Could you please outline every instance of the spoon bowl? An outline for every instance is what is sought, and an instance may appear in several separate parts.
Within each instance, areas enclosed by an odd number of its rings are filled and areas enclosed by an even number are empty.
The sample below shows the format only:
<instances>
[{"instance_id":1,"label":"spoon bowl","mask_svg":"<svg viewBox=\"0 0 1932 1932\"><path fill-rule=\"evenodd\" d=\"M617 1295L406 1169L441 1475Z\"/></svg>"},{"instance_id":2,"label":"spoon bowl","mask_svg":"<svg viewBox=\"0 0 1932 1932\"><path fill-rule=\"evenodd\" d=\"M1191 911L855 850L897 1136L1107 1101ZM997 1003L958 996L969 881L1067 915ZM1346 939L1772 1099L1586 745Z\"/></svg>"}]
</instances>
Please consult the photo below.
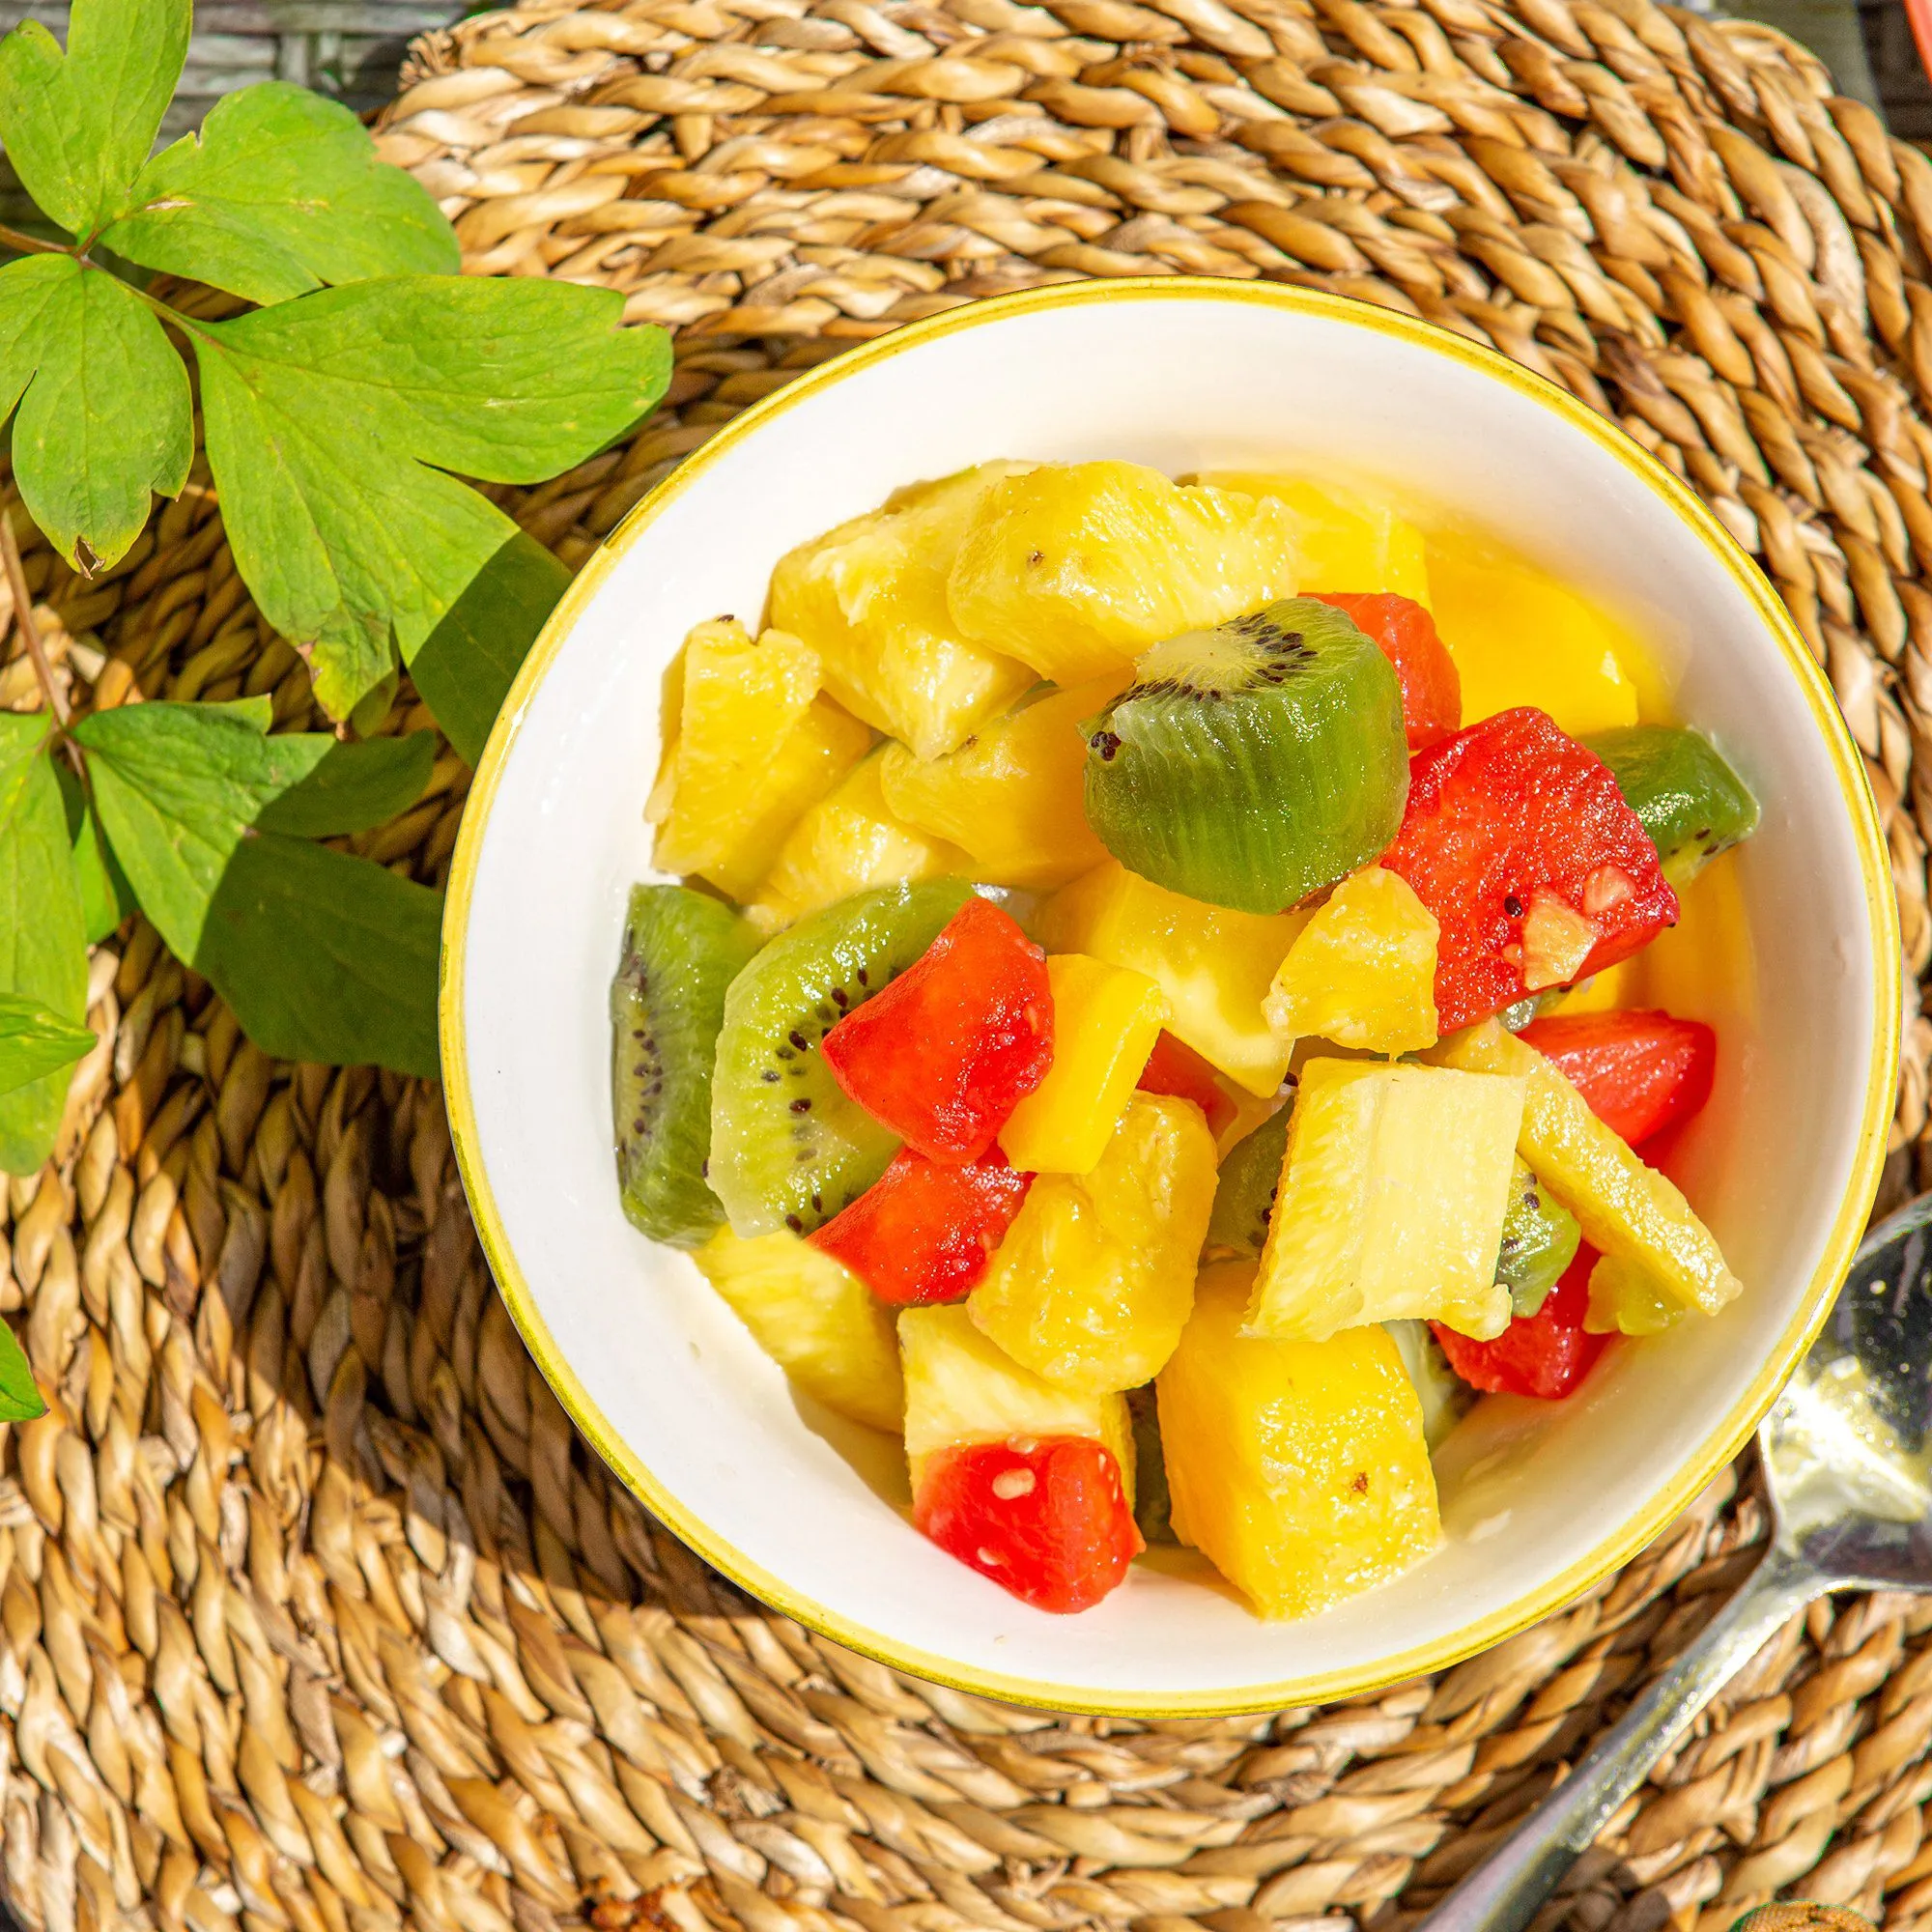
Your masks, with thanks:
<instances>
[{"instance_id":1,"label":"spoon bowl","mask_svg":"<svg viewBox=\"0 0 1932 1932\"><path fill-rule=\"evenodd\" d=\"M1837 1588L1932 1591L1932 1192L1918 1197L1872 1231L1859 1250L1820 1333L1760 1427L1758 1442L1775 1526L1765 1557L1740 1589L1575 1769L1423 1922L1417 1932L1523 1932L1568 1870L1701 1710L1793 1613Z\"/></svg>"}]
</instances>

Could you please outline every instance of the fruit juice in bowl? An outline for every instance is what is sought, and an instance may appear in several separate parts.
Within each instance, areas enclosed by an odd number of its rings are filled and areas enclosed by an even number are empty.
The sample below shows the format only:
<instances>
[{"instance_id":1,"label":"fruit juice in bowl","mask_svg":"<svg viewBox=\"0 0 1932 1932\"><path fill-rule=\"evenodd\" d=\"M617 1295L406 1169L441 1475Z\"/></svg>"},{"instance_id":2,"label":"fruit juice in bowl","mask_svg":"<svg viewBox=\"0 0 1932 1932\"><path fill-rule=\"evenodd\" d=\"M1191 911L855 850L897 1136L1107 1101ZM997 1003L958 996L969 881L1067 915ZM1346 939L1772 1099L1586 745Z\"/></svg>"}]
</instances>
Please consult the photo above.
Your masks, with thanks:
<instances>
[{"instance_id":1,"label":"fruit juice in bowl","mask_svg":"<svg viewBox=\"0 0 1932 1932\"><path fill-rule=\"evenodd\" d=\"M1715 534L1621 446L1602 476L1550 444L1552 495L1590 498L1617 576L1493 470L1456 490L1439 461L1408 463L1393 419L1343 451L1309 389L1265 439L1222 396L1214 434L1127 437L964 418L895 470L869 458L812 510L766 495L770 536L733 547L710 592L664 542L655 554L695 622L671 636L653 761L626 781L645 834L599 870L633 882L608 1010L622 1249L598 1206L597 1253L655 1258L626 1320L556 1293L545 1309L598 1328L611 1367L546 1351L527 1285L505 1290L567 1404L642 1493L717 1562L818 1627L897 1663L1009 1696L1135 1711L1240 1708L1410 1673L1515 1626L1627 1548L1741 1435L1814 1318L1875 1166L1889 968L1866 800L1846 781L1808 828L1764 783L1804 765L1811 792L1847 755L1785 634L1767 655L1776 730L1711 676L1712 654L1776 623ZM1811 1131L1818 1180L1793 1184L1795 1149L1739 1163L1765 1107L1838 1038L1864 1060ZM1850 860L1813 868L1843 943L1777 959L1761 992L1751 940L1805 879L1805 840ZM668 1485L601 1420L623 1358L686 1424L626 1423L685 1472ZM775 1567L716 1535L711 1510L759 1517L758 1467L798 1504L754 1525ZM1789 1026L1795 984L1841 969L1844 996L1808 1038ZM535 684L515 731L554 730ZM673 1354L635 1355L627 1329L673 1338Z\"/></svg>"}]
</instances>

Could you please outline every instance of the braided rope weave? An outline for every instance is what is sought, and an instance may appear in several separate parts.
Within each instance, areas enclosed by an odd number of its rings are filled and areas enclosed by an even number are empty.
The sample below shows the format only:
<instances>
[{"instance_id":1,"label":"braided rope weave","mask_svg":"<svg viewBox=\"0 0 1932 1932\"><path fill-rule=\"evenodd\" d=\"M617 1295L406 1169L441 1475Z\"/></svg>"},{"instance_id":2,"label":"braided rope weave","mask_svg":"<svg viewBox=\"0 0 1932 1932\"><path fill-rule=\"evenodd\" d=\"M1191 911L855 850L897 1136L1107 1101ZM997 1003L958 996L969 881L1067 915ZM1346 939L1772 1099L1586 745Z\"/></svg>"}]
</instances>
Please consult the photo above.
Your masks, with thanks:
<instances>
[{"instance_id":1,"label":"braided rope weave","mask_svg":"<svg viewBox=\"0 0 1932 1932\"><path fill-rule=\"evenodd\" d=\"M1154 1725L1020 1713L893 1675L750 1605L656 1526L581 1443L518 1343L475 1248L436 1089L382 1074L272 1065L139 921L95 956L90 1017L100 1042L77 1075L54 1164L5 1185L1 1295L56 1406L0 1440L0 1876L29 1932L628 1932L1343 1931L1408 1923L1542 1791L1753 1562L1766 1520L1747 1464L1719 1479L1648 1553L1562 1615L1437 1678L1313 1712ZM505 506L573 565L714 426L843 342L980 292L1065 276L1184 270L1305 281L1413 309L1499 344L1610 412L1708 496L1778 583L1851 718L1885 812L1913 970L1930 954L1920 744L1932 707L1932 169L1778 39L1633 0L1431 0L1416 10L1367 0L637 0L486 16L419 45L383 142L446 199L476 270L599 278L681 333L670 401L628 444ZM1932 1605L1874 1596L1817 1605L1775 1638L1622 1813L1540 1922L1597 1932L1719 1932L1744 1905L1792 1888L1908 1925L1931 1917ZM76 703L269 692L283 728L314 721L306 667L248 604L203 469L104 582L75 580L15 515L43 628ZM353 847L431 883L446 872L469 774L445 753L419 806ZM1931 1029L1913 1022L1889 1185L1911 1185L1924 1130ZM0 705L37 701L18 658L0 667ZM406 687L384 729L430 723Z\"/></svg>"}]
</instances>

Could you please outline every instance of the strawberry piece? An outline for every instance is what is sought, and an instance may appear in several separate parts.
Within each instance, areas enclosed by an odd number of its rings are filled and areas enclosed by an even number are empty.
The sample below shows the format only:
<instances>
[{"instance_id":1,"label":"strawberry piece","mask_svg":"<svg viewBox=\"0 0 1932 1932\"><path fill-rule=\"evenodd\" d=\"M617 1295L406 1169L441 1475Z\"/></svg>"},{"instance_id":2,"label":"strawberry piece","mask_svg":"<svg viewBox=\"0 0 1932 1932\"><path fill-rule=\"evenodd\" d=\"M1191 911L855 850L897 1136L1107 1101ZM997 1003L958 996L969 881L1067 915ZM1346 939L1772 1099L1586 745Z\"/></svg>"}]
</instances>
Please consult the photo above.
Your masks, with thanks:
<instances>
[{"instance_id":1,"label":"strawberry piece","mask_svg":"<svg viewBox=\"0 0 1932 1932\"><path fill-rule=\"evenodd\" d=\"M1709 1097L1716 1066L1716 1036L1709 1026L1654 1009L1544 1016L1523 1029L1520 1037L1553 1062L1602 1120L1634 1148L1694 1115Z\"/></svg>"},{"instance_id":2,"label":"strawberry piece","mask_svg":"<svg viewBox=\"0 0 1932 1932\"><path fill-rule=\"evenodd\" d=\"M1475 1341L1438 1323L1430 1323L1456 1375L1468 1385L1487 1392L1516 1394L1546 1400L1561 1400L1577 1386L1601 1353L1608 1337L1587 1333L1583 1325L1588 1304L1588 1280L1599 1255L1584 1242L1535 1316L1515 1318L1500 1335L1490 1341Z\"/></svg>"},{"instance_id":3,"label":"strawberry piece","mask_svg":"<svg viewBox=\"0 0 1932 1932\"><path fill-rule=\"evenodd\" d=\"M1221 1083L1209 1062L1164 1029L1159 1036L1137 1083L1138 1090L1149 1094L1179 1097L1193 1102L1203 1109L1210 1133L1217 1137L1236 1116L1237 1105Z\"/></svg>"},{"instance_id":4,"label":"strawberry piece","mask_svg":"<svg viewBox=\"0 0 1932 1932\"><path fill-rule=\"evenodd\" d=\"M1632 954L1678 918L1677 896L1662 874L1656 848L1605 765L1538 709L1522 707L1496 714L1414 755L1404 826L1379 863L1405 877L1440 924L1435 1000L1442 1033L1467 1026L1536 991L1587 977Z\"/></svg>"},{"instance_id":5,"label":"strawberry piece","mask_svg":"<svg viewBox=\"0 0 1932 1932\"><path fill-rule=\"evenodd\" d=\"M1038 1085L1053 1058L1053 1007L1043 953L1004 910L976 895L956 913L918 961L834 1026L822 1042L822 1057L844 1093L921 1153L946 1164L971 1163L981 1157L1018 1100Z\"/></svg>"},{"instance_id":6,"label":"strawberry piece","mask_svg":"<svg viewBox=\"0 0 1932 1932\"><path fill-rule=\"evenodd\" d=\"M1398 672L1407 745L1412 753L1458 730L1462 717L1461 682L1453 659L1438 634L1431 611L1412 600L1395 593L1310 593L1318 601L1341 610L1382 649Z\"/></svg>"},{"instance_id":7,"label":"strawberry piece","mask_svg":"<svg viewBox=\"0 0 1932 1932\"><path fill-rule=\"evenodd\" d=\"M808 1238L859 1275L883 1302L898 1305L952 1301L963 1297L977 1282L1024 1200L1033 1176L1013 1170L996 1148L976 1165L942 1165L908 1148L899 1151L877 1182Z\"/></svg>"},{"instance_id":8,"label":"strawberry piece","mask_svg":"<svg viewBox=\"0 0 1932 1932\"><path fill-rule=\"evenodd\" d=\"M1145 1547L1127 1503L1117 1460L1103 1444L1088 1436L1062 1436L963 1445L935 1454L925 1471L914 1508L914 1524L939 1547L1034 1606L1058 1613L1080 1611L1097 1603L1122 1581L1133 1557Z\"/></svg>"}]
</instances>

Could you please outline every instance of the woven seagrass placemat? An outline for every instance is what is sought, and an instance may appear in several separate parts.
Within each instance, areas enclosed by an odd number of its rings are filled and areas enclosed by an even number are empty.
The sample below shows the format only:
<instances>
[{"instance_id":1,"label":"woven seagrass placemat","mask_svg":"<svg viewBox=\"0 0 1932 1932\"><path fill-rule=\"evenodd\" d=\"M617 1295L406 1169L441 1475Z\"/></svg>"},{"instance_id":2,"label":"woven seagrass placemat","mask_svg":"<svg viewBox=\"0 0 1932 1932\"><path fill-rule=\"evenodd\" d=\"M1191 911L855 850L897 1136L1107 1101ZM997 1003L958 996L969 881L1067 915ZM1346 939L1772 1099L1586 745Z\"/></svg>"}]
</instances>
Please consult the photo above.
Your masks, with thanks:
<instances>
[{"instance_id":1,"label":"woven seagrass placemat","mask_svg":"<svg viewBox=\"0 0 1932 1932\"><path fill-rule=\"evenodd\" d=\"M79 1073L55 1165L7 1185L0 1296L59 1405L0 1443L0 1870L32 1932L552 1932L585 1920L607 1932L1028 1932L1399 1926L1442 1891L1721 1600L1765 1533L1747 1463L1722 1479L1647 1554L1563 1615L1438 1678L1320 1711L1151 1726L1010 1711L889 1674L749 1604L655 1526L584 1448L519 1346L474 1245L436 1089L380 1074L272 1065L139 923L96 954L91 1009L100 1043ZM1306 282L1409 308L1497 344L1610 412L1708 496L1778 583L1845 705L1885 810L1914 972L1932 954L1918 780L1931 710L1932 169L1776 37L1636 1L1065 0L634 0L483 16L419 46L383 140L446 200L476 270L598 278L681 332L671 401L626 445L507 506L576 564L660 475L745 404L846 342L978 293L1058 277L1187 270ZM1709 1931L1780 1889L1912 1922L1932 1915L1932 1846L1920 1850L1932 1724L1932 1605L1876 1597L1816 1606L1771 1644L1614 1825L1548 1916L1595 1932ZM203 470L104 582L78 582L23 527L29 578L76 702L271 691L282 726L311 722L306 669L249 606ZM469 775L446 753L421 805L355 846L431 883L445 872ZM1913 1022L1889 1188L1916 1179L1932 1030ZM0 704L34 701L18 663L0 668ZM428 724L406 689L384 728Z\"/></svg>"}]
</instances>

